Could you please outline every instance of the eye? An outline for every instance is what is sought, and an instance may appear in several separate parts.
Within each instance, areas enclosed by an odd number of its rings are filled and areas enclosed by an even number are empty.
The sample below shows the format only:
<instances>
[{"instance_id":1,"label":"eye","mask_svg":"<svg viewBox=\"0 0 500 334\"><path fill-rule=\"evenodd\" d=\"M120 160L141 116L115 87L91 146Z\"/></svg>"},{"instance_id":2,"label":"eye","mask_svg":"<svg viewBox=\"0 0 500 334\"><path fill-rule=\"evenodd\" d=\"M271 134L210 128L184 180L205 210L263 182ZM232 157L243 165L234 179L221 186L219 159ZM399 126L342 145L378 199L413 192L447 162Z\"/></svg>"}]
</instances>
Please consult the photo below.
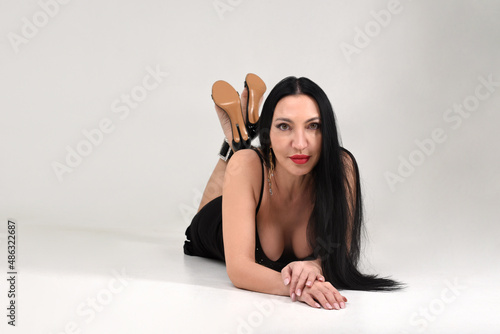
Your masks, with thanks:
<instances>
[{"instance_id":1,"label":"eye","mask_svg":"<svg viewBox=\"0 0 500 334\"><path fill-rule=\"evenodd\" d=\"M280 123L282 124L278 124L277 127L279 129L283 131L285 131L289 129L289 125L285 123Z\"/></svg>"},{"instance_id":2,"label":"eye","mask_svg":"<svg viewBox=\"0 0 500 334\"><path fill-rule=\"evenodd\" d=\"M311 123L310 125L309 123L309 128L312 130L316 130L320 129L320 124L318 123Z\"/></svg>"}]
</instances>

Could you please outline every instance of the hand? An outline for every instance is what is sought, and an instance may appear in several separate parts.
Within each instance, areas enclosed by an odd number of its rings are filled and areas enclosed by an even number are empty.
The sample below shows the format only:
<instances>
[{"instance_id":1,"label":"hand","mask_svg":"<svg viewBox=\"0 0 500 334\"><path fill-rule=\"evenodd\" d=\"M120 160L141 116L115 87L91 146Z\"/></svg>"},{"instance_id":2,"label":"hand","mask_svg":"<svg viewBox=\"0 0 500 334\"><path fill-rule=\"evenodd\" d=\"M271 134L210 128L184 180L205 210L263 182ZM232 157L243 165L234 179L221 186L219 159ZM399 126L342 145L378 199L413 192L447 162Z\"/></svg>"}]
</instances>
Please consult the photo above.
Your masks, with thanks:
<instances>
[{"instance_id":1,"label":"hand","mask_svg":"<svg viewBox=\"0 0 500 334\"><path fill-rule=\"evenodd\" d=\"M345 308L345 302L347 302L347 298L346 298L339 293L337 289L333 287L331 283L327 282L323 282L315 281L311 287L306 287L300 297L298 297L298 300L307 304L312 307L318 308L322 307L325 309L337 309L337 310Z\"/></svg>"},{"instance_id":2,"label":"hand","mask_svg":"<svg viewBox=\"0 0 500 334\"><path fill-rule=\"evenodd\" d=\"M315 260L311 261L295 261L290 263L282 269L281 273L283 281L286 287L290 283L290 287L289 294L293 301L295 301L297 297L301 296L302 292L305 287L311 287L316 280L321 282L325 282L325 278L322 274L321 265Z\"/></svg>"}]
</instances>

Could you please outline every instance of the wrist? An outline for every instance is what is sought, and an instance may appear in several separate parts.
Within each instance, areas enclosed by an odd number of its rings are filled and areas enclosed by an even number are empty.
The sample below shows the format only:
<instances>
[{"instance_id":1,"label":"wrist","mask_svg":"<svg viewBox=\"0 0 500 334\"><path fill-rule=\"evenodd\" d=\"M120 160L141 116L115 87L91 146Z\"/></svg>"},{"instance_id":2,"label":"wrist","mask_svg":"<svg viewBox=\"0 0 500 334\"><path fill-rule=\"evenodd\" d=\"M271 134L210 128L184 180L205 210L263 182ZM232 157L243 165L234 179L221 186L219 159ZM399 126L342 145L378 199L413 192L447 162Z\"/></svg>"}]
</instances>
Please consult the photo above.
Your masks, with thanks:
<instances>
[{"instance_id":1,"label":"wrist","mask_svg":"<svg viewBox=\"0 0 500 334\"><path fill-rule=\"evenodd\" d=\"M315 266L319 271L320 274L322 274L321 258L320 260L320 258L316 258L318 259L310 260L308 261Z\"/></svg>"}]
</instances>

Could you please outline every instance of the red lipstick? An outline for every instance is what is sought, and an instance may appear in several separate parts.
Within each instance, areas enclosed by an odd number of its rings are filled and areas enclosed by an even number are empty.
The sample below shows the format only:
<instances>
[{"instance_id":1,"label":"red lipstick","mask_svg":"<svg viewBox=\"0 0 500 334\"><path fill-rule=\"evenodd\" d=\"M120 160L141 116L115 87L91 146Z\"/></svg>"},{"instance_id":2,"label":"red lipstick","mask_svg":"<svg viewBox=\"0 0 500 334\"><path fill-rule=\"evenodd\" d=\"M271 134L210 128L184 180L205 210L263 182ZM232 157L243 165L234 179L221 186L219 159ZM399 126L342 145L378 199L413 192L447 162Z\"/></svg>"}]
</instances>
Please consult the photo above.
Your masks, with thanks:
<instances>
[{"instance_id":1,"label":"red lipstick","mask_svg":"<svg viewBox=\"0 0 500 334\"><path fill-rule=\"evenodd\" d=\"M303 164L307 163L310 158L310 156L306 155L294 155L289 158L295 163L298 164Z\"/></svg>"}]
</instances>

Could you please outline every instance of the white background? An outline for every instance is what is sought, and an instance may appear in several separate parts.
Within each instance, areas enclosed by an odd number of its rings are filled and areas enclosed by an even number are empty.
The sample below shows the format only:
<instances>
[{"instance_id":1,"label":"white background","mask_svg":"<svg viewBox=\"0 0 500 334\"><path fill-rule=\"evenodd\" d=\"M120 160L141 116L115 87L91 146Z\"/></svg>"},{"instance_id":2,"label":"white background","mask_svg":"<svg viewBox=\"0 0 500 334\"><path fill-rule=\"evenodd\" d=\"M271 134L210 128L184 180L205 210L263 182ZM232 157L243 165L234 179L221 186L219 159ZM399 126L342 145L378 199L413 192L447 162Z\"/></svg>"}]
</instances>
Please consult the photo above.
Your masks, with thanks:
<instances>
[{"instance_id":1,"label":"white background","mask_svg":"<svg viewBox=\"0 0 500 334\"><path fill-rule=\"evenodd\" d=\"M47 228L154 236L182 235L196 209L199 198L214 165L223 136L210 97L212 82L223 78L241 91L246 73L254 72L264 79L269 89L287 75L306 76L322 86L333 104L344 146L356 156L360 168L367 220L366 268L410 282L414 274L439 273L437 281L457 279L472 288L475 284L468 276L485 283L498 278L499 233L500 165L499 143L500 105L500 3L496 1L459 1L401 0L395 11L388 1L351 2L333 1L192 0L188 1L71 1L51 7L53 16L41 14L43 1L0 1L0 125L0 219L14 218L29 231L43 231ZM66 165L67 147L74 149L86 138L81 131L94 129L107 117L114 127L70 173L64 173L59 181L53 167L54 161ZM142 84L149 67L169 74L126 116L113 112L112 103ZM415 168L391 187L386 173L398 173L402 159L421 158ZM480 102L458 123L444 119L449 109L465 103ZM416 141L425 141L439 127L445 136L429 154L419 153ZM496 82L487 98L473 100L481 78ZM27 257L38 252L35 241L21 245ZM390 7L394 12L381 24L374 18ZM484 292L487 299L500 297L498 289ZM356 53L342 52L348 45L358 48ZM39 22L35 30L26 28L27 22ZM182 253L182 241L174 245ZM368 37L359 37L362 30Z\"/></svg>"}]
</instances>

